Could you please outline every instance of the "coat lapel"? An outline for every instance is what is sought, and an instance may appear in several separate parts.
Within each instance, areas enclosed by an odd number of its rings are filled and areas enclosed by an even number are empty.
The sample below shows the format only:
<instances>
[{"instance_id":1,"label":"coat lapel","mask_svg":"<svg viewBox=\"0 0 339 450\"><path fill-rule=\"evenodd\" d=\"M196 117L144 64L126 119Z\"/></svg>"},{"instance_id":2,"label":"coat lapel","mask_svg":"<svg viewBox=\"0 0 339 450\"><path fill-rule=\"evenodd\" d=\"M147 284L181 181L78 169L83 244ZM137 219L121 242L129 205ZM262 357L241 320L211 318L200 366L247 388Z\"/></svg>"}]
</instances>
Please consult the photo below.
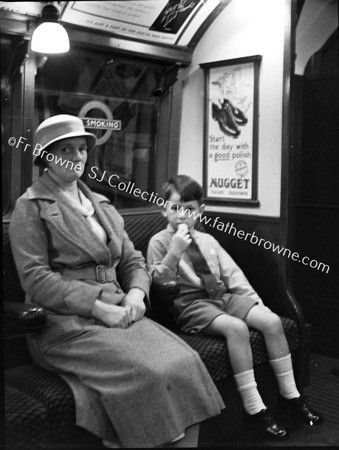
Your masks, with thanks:
<instances>
[{"instance_id":1,"label":"coat lapel","mask_svg":"<svg viewBox=\"0 0 339 450\"><path fill-rule=\"evenodd\" d=\"M83 182L79 181L79 187L84 194L91 202L94 207L95 212L102 226L105 230L107 234L109 242L112 239L114 234L115 234L111 223L102 209L101 205L100 204L95 197L89 188Z\"/></svg>"},{"instance_id":2,"label":"coat lapel","mask_svg":"<svg viewBox=\"0 0 339 450\"><path fill-rule=\"evenodd\" d=\"M105 243L97 237L84 217L68 203L61 190L55 182L45 173L29 190L28 195L30 199L42 200L41 204L41 217L52 224L53 228L55 226L67 241L76 246L98 264L111 265L111 252ZM99 212L98 216L100 221L103 214L100 211L100 205L93 205ZM108 236L113 233L107 232L108 224L103 225ZM93 197L89 199L94 202Z\"/></svg>"},{"instance_id":3,"label":"coat lapel","mask_svg":"<svg viewBox=\"0 0 339 450\"><path fill-rule=\"evenodd\" d=\"M117 221L110 220L110 216L107 216L100 203L93 194L92 192L83 182L79 181L79 187L83 192L86 197L90 200L94 207L97 216L102 226L105 230L107 235L107 244L113 257L120 256L121 252L121 238L119 238L119 235L123 229L123 222Z\"/></svg>"}]
</instances>

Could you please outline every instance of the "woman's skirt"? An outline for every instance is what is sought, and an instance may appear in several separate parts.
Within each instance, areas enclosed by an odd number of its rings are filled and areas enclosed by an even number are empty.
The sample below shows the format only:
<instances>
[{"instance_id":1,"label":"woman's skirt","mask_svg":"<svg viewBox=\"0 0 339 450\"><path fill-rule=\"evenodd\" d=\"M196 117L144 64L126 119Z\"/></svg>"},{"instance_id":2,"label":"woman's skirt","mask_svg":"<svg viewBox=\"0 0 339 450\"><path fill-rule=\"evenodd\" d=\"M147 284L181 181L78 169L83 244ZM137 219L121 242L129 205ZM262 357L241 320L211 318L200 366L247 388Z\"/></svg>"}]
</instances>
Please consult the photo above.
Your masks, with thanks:
<instances>
[{"instance_id":1,"label":"woman's skirt","mask_svg":"<svg viewBox=\"0 0 339 450\"><path fill-rule=\"evenodd\" d=\"M188 427L219 414L225 405L219 393L198 354L181 339L165 328L145 317L126 329L110 328L96 324L91 320L79 318L84 333L47 348L42 353L38 337L30 338L29 345L35 362L44 367L62 374L74 392L77 411L77 424L108 441L116 435L124 447L156 447L174 439Z\"/></svg>"}]
</instances>

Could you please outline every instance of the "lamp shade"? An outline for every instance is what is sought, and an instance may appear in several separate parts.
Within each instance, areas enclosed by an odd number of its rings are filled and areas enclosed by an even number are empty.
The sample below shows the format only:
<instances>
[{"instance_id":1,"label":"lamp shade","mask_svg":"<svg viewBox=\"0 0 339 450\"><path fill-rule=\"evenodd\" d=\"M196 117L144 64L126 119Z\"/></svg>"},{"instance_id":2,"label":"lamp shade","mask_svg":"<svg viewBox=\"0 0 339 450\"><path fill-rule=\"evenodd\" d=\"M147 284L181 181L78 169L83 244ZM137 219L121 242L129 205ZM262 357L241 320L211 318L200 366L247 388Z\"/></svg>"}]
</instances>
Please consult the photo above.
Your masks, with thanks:
<instances>
[{"instance_id":1,"label":"lamp shade","mask_svg":"<svg viewBox=\"0 0 339 450\"><path fill-rule=\"evenodd\" d=\"M50 54L64 53L69 51L70 47L69 39L68 35L66 31L62 25L56 22L44 22L35 29L32 36L31 45L31 49L36 52Z\"/></svg>"},{"instance_id":2,"label":"lamp shade","mask_svg":"<svg viewBox=\"0 0 339 450\"><path fill-rule=\"evenodd\" d=\"M31 44L31 49L36 52L51 54L63 53L68 52L70 47L68 35L66 31L60 23L58 23L59 15L58 9L53 4L47 4L42 10L42 14L39 26L33 32Z\"/></svg>"}]
</instances>

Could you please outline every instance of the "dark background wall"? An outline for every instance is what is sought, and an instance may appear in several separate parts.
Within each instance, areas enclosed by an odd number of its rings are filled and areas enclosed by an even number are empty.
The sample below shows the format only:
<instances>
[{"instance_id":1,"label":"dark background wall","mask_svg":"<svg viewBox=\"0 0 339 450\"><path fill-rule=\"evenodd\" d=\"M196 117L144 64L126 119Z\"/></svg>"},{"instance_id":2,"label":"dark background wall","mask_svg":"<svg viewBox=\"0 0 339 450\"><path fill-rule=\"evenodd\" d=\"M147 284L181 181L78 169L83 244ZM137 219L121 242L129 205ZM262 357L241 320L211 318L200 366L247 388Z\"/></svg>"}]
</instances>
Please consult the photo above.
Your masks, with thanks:
<instances>
[{"instance_id":1,"label":"dark background wall","mask_svg":"<svg viewBox=\"0 0 339 450\"><path fill-rule=\"evenodd\" d=\"M294 116L294 152L292 156L291 169L293 173L292 199L290 211L290 219L293 224L290 234L290 243L301 253L329 265L330 269L328 273L291 263L289 267L293 291L303 310L307 321L312 322L313 350L339 356L339 219L339 88L338 29L319 51L313 55L306 67L304 75L295 77L294 82L296 98Z\"/></svg>"}]
</instances>

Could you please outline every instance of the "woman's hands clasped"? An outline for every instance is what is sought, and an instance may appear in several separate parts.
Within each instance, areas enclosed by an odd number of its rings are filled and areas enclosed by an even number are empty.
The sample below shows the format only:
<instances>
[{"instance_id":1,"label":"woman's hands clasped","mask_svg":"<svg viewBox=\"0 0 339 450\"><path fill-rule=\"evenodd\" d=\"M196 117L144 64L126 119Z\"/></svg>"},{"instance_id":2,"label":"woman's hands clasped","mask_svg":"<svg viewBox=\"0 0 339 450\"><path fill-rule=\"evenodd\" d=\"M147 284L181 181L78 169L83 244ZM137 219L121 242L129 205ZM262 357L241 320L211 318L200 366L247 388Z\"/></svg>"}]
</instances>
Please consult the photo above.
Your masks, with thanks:
<instances>
[{"instance_id":1,"label":"woman's hands clasped","mask_svg":"<svg viewBox=\"0 0 339 450\"><path fill-rule=\"evenodd\" d=\"M104 323L107 327L114 328L127 328L134 322L138 321L144 316L146 309L143 299L145 294L141 289L136 288L132 288L125 296L121 304L121 305L108 304L96 299L92 312L92 316Z\"/></svg>"},{"instance_id":2,"label":"woman's hands clasped","mask_svg":"<svg viewBox=\"0 0 339 450\"><path fill-rule=\"evenodd\" d=\"M126 308L130 308L130 313L131 321L134 322L139 320L144 316L146 308L143 298L144 300L145 292L138 288L131 288L124 298L122 302L122 306Z\"/></svg>"}]
</instances>

